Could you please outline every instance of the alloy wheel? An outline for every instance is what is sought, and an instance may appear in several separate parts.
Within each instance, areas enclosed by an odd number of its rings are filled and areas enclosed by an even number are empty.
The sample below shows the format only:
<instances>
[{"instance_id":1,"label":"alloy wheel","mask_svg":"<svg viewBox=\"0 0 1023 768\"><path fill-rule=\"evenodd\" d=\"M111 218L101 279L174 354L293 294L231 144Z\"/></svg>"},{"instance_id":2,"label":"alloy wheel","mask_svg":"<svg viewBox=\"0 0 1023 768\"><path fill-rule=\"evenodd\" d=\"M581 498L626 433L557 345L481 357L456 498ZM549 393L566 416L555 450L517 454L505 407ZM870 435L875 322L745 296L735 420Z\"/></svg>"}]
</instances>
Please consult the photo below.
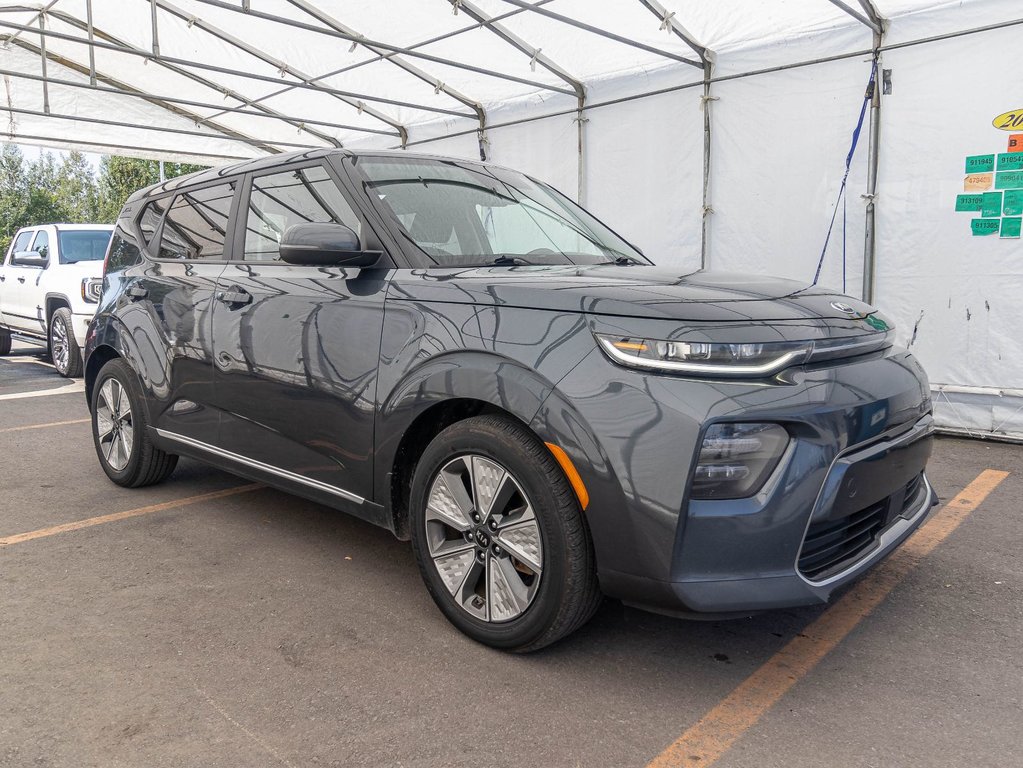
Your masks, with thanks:
<instances>
[{"instance_id":1,"label":"alloy wheel","mask_svg":"<svg viewBox=\"0 0 1023 768\"><path fill-rule=\"evenodd\" d=\"M121 383L113 378L107 378L102 384L99 392L96 413L96 427L101 454L109 466L116 471L124 470L131 457L134 435L134 426L131 408Z\"/></svg>"},{"instance_id":2,"label":"alloy wheel","mask_svg":"<svg viewBox=\"0 0 1023 768\"><path fill-rule=\"evenodd\" d=\"M474 618L491 623L509 622L524 613L537 593L544 565L542 536L534 511L519 482L504 468L491 459L477 455L461 455L447 462L437 473L430 484L426 513L426 536L430 557L442 581L457 604Z\"/></svg>"},{"instance_id":3,"label":"alloy wheel","mask_svg":"<svg viewBox=\"0 0 1023 768\"><path fill-rule=\"evenodd\" d=\"M50 345L52 358L57 371L63 374L67 372L70 360L70 351L68 341L68 331L64 323L61 318L57 317L52 323Z\"/></svg>"}]
</instances>

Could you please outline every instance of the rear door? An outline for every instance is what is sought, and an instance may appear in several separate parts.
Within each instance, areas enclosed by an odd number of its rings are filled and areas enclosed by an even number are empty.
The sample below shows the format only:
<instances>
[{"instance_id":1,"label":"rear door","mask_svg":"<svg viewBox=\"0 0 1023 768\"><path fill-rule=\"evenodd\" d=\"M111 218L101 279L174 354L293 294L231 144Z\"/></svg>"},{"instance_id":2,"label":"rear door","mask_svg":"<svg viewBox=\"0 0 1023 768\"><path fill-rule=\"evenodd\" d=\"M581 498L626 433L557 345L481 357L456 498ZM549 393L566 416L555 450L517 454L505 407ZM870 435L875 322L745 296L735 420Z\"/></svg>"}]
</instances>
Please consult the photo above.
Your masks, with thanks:
<instances>
[{"instance_id":1,"label":"rear door","mask_svg":"<svg viewBox=\"0 0 1023 768\"><path fill-rule=\"evenodd\" d=\"M122 304L116 312L126 335L135 342L152 407L155 426L172 437L209 444L216 442L219 414L211 405L213 383L211 331L213 298L219 276L225 269L231 229L229 225L239 181L227 180L186 190L148 202L141 215L138 226L149 258L119 274L124 283L119 290Z\"/></svg>"},{"instance_id":2,"label":"rear door","mask_svg":"<svg viewBox=\"0 0 1023 768\"><path fill-rule=\"evenodd\" d=\"M309 163L248 177L235 238L235 259L221 276L221 298L214 303L215 391L221 412L220 445L225 450L277 472L284 479L323 492L358 514L362 499L372 497L374 402L387 270L289 265L279 260L279 241L286 228L300 222L337 222L353 228L365 244L368 228L346 197L334 172L322 163Z\"/></svg>"}]
</instances>

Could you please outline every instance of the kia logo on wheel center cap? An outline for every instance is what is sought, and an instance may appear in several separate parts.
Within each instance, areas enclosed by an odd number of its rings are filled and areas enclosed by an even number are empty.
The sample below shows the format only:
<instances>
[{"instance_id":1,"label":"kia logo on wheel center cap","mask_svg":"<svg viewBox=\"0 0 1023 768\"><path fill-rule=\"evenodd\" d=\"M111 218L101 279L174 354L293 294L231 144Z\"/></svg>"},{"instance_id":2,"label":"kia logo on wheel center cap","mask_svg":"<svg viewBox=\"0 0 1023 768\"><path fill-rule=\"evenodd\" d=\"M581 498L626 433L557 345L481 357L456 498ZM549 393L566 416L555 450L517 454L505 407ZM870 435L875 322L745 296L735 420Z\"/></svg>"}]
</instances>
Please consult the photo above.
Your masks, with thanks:
<instances>
[{"instance_id":1,"label":"kia logo on wheel center cap","mask_svg":"<svg viewBox=\"0 0 1023 768\"><path fill-rule=\"evenodd\" d=\"M856 310L851 306L841 302L835 301L831 303L831 307L838 311L842 312L846 314L853 315L857 314Z\"/></svg>"}]
</instances>

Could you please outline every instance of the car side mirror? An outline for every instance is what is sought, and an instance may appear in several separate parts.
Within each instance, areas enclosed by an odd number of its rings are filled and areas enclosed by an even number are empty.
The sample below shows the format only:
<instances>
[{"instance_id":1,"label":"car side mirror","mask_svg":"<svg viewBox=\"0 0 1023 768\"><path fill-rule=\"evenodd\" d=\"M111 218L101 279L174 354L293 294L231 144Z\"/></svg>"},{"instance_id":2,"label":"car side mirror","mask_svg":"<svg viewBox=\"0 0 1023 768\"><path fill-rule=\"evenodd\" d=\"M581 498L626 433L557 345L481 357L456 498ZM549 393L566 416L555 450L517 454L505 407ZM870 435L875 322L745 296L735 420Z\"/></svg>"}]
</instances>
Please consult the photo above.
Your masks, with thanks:
<instances>
[{"instance_id":1,"label":"car side mirror","mask_svg":"<svg viewBox=\"0 0 1023 768\"><path fill-rule=\"evenodd\" d=\"M369 251L363 250L358 236L355 231L345 225L334 223L300 223L288 227L283 234L279 248L281 260L290 264L316 266L335 266L372 267L379 261L382 255L381 251Z\"/></svg>"},{"instance_id":2,"label":"car side mirror","mask_svg":"<svg viewBox=\"0 0 1023 768\"><path fill-rule=\"evenodd\" d=\"M11 264L19 266L36 267L45 268L48 264L48 257L41 254L37 251L17 251L13 255Z\"/></svg>"}]
</instances>

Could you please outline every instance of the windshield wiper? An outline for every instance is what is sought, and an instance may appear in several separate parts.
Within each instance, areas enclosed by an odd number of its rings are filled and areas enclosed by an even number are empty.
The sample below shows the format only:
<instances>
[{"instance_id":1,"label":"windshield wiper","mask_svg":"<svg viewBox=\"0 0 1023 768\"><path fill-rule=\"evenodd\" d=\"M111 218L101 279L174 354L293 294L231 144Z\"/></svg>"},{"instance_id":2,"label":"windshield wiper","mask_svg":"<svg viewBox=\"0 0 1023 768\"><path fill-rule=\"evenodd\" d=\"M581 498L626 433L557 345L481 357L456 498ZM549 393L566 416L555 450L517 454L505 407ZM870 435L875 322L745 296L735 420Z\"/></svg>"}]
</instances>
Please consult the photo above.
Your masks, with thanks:
<instances>
[{"instance_id":1,"label":"windshield wiper","mask_svg":"<svg viewBox=\"0 0 1023 768\"><path fill-rule=\"evenodd\" d=\"M535 262L532 262L520 256L504 254L502 254L495 257L489 264L497 266L514 265L535 265Z\"/></svg>"}]
</instances>

